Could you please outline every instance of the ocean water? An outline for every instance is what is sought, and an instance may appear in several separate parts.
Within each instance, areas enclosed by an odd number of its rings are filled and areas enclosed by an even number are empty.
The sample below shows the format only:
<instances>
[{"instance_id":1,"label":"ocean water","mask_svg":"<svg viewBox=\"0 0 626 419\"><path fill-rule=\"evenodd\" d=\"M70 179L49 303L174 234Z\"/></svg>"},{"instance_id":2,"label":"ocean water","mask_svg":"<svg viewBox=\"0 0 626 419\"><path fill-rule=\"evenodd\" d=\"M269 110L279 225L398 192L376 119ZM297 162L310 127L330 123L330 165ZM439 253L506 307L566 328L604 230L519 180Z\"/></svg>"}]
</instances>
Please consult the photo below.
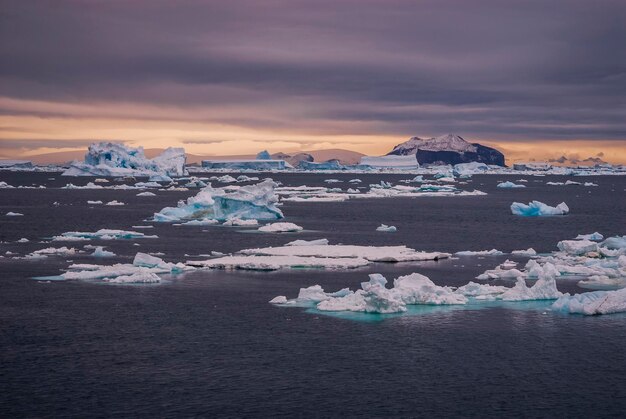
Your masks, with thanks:
<instances>
[{"instance_id":1,"label":"ocean water","mask_svg":"<svg viewBox=\"0 0 626 419\"><path fill-rule=\"evenodd\" d=\"M415 307L403 316L324 314L304 308L276 307L266 303L276 295L296 296L299 288L319 284L330 291L346 287L357 288L369 273L380 272L390 279L415 271L427 275L437 284L459 286L507 258L525 262L526 258L506 256L496 257L467 257L436 262L377 264L351 271L286 270L275 272L197 271L153 285L114 285L84 282L41 282L31 277L59 274L68 264L68 258L50 258L45 261L0 260L0 414L4 417L122 416L153 417L314 416L318 417L431 416L618 417L626 410L626 315L588 317L548 313L549 303L488 304L464 307ZM119 256L95 263L129 262L137 251L163 253L166 261L183 261L211 251L231 252L245 248L283 244L294 239L328 238L331 243L382 245L405 244L416 249L449 252L495 248L506 252L533 247L539 252L554 251L557 241L596 231L609 235L625 234L626 178L613 176L574 179L598 183L599 187L547 186L545 182L567 180L558 176L528 177L527 189L509 190L494 187L501 180L519 180L521 176L475 176L463 189L487 191L487 196L402 198L323 203L284 203L282 209L288 220L304 227L306 232L280 235L250 233L243 229L219 227L177 227L162 223L141 232L159 235L158 239L102 242ZM0 173L0 180L13 185L47 185L48 189L0 189L0 214L15 210L25 217L0 217L0 250L22 254L49 246L38 241L71 230L93 231L102 228L133 229L158 210L197 193L156 191L157 197L136 197L137 191L57 189L67 183L84 184L94 178L63 178L58 174ZM362 185L411 178L406 175L272 174L285 185L327 186L325 178L344 180L330 186L348 188L347 180L360 177ZM572 213L564 217L522 218L509 214L512 201L527 202L534 199L553 205L566 201ZM88 206L86 200L115 200L126 202L127 206ZM563 292L583 292L574 282L560 281L558 287ZM398 226L398 233L374 232L381 223ZM75 256L74 263L94 263L90 256ZM24 236L30 243L14 243Z\"/></svg>"}]
</instances>

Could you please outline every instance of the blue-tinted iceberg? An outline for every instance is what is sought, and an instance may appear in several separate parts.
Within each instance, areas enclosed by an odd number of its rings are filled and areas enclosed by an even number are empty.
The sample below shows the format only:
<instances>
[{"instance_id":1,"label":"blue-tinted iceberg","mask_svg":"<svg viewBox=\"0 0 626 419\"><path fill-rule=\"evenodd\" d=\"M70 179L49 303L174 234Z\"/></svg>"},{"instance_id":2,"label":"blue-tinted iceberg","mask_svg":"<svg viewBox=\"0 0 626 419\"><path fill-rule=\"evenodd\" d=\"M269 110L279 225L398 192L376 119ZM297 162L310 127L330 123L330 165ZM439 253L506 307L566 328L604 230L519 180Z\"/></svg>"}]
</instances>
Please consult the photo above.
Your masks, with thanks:
<instances>
[{"instance_id":1,"label":"blue-tinted iceberg","mask_svg":"<svg viewBox=\"0 0 626 419\"><path fill-rule=\"evenodd\" d=\"M160 155L152 159L147 158L142 147L134 148L117 143L103 142L90 145L86 154L84 162L74 162L62 175L67 176L145 176L164 181L171 180L170 176L182 176L186 174L185 167L186 156L183 148L168 148Z\"/></svg>"},{"instance_id":2,"label":"blue-tinted iceberg","mask_svg":"<svg viewBox=\"0 0 626 419\"><path fill-rule=\"evenodd\" d=\"M511 210L514 215L525 216L529 217L536 216L541 216L564 215L570 212L566 202L559 203L555 208L538 201L533 201L526 205L522 203L514 202L511 206Z\"/></svg>"},{"instance_id":3,"label":"blue-tinted iceberg","mask_svg":"<svg viewBox=\"0 0 626 419\"><path fill-rule=\"evenodd\" d=\"M283 214L276 205L278 198L274 190L277 185L271 179L267 179L257 184L237 187L214 188L210 185L204 188L195 196L189 198L186 202L180 201L177 207L167 207L154 214L154 221L165 222L198 219L213 219L223 221L232 219L249 220L274 220L284 218Z\"/></svg>"}]
</instances>

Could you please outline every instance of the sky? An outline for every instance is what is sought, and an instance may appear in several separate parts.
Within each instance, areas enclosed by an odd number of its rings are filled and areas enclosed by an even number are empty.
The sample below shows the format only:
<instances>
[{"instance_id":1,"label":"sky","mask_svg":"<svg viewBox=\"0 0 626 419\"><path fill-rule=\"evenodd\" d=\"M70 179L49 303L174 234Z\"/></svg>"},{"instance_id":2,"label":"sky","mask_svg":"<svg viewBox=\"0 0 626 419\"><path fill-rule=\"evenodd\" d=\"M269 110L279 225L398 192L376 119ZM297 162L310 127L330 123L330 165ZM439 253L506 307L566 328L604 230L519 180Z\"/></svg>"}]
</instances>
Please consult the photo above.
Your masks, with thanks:
<instances>
[{"instance_id":1,"label":"sky","mask_svg":"<svg viewBox=\"0 0 626 419\"><path fill-rule=\"evenodd\" d=\"M410 0L231 0L225 1L117 0L0 0L0 157L14 158L50 152L83 149L92 141L111 140L148 148L183 146L190 153L206 155L251 154L266 148L271 152L340 148L381 155L412 136L429 137L450 133L503 150L509 161L566 157L581 158L600 156L607 161L626 164L626 1L538 0Z\"/></svg>"}]
</instances>

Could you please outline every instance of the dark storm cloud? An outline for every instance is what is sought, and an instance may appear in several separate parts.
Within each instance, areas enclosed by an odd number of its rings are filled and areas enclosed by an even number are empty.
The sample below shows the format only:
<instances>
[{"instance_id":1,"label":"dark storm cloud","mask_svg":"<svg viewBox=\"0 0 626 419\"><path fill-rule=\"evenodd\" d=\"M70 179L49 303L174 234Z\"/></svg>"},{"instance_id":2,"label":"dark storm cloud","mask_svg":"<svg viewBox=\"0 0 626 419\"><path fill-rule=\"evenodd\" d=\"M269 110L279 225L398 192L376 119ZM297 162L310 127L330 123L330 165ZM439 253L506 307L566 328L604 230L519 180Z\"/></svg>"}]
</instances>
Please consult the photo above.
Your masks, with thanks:
<instances>
[{"instance_id":1,"label":"dark storm cloud","mask_svg":"<svg viewBox=\"0 0 626 419\"><path fill-rule=\"evenodd\" d=\"M626 34L626 4L622 1L591 2L578 0L532 1L375 1L369 0L275 1L101 1L3 1L0 19L0 95L13 98L58 101L117 101L176 106L233 107L233 116L214 119L252 127L277 125L307 129L311 117L322 130L337 131L336 121L351 123L344 129L405 135L449 132L545 138L626 138L626 55L623 51ZM237 107L258 109L258 113L237 115ZM435 113L419 107L432 105L443 107ZM304 111L289 112L295 103Z\"/></svg>"}]
</instances>

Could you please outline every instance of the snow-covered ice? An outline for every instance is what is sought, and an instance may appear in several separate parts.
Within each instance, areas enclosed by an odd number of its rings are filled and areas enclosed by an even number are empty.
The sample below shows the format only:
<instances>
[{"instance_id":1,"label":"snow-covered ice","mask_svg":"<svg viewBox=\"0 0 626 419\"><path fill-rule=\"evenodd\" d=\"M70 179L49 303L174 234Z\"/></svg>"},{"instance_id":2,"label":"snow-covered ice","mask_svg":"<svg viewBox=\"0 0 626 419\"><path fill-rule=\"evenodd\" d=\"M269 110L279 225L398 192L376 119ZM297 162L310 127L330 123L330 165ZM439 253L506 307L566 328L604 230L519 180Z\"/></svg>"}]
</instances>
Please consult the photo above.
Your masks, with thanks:
<instances>
[{"instance_id":1,"label":"snow-covered ice","mask_svg":"<svg viewBox=\"0 0 626 419\"><path fill-rule=\"evenodd\" d=\"M288 232L296 232L304 230L302 227L293 223L285 222L274 223L265 225L258 228L258 231L265 232L275 233Z\"/></svg>"}]
</instances>

